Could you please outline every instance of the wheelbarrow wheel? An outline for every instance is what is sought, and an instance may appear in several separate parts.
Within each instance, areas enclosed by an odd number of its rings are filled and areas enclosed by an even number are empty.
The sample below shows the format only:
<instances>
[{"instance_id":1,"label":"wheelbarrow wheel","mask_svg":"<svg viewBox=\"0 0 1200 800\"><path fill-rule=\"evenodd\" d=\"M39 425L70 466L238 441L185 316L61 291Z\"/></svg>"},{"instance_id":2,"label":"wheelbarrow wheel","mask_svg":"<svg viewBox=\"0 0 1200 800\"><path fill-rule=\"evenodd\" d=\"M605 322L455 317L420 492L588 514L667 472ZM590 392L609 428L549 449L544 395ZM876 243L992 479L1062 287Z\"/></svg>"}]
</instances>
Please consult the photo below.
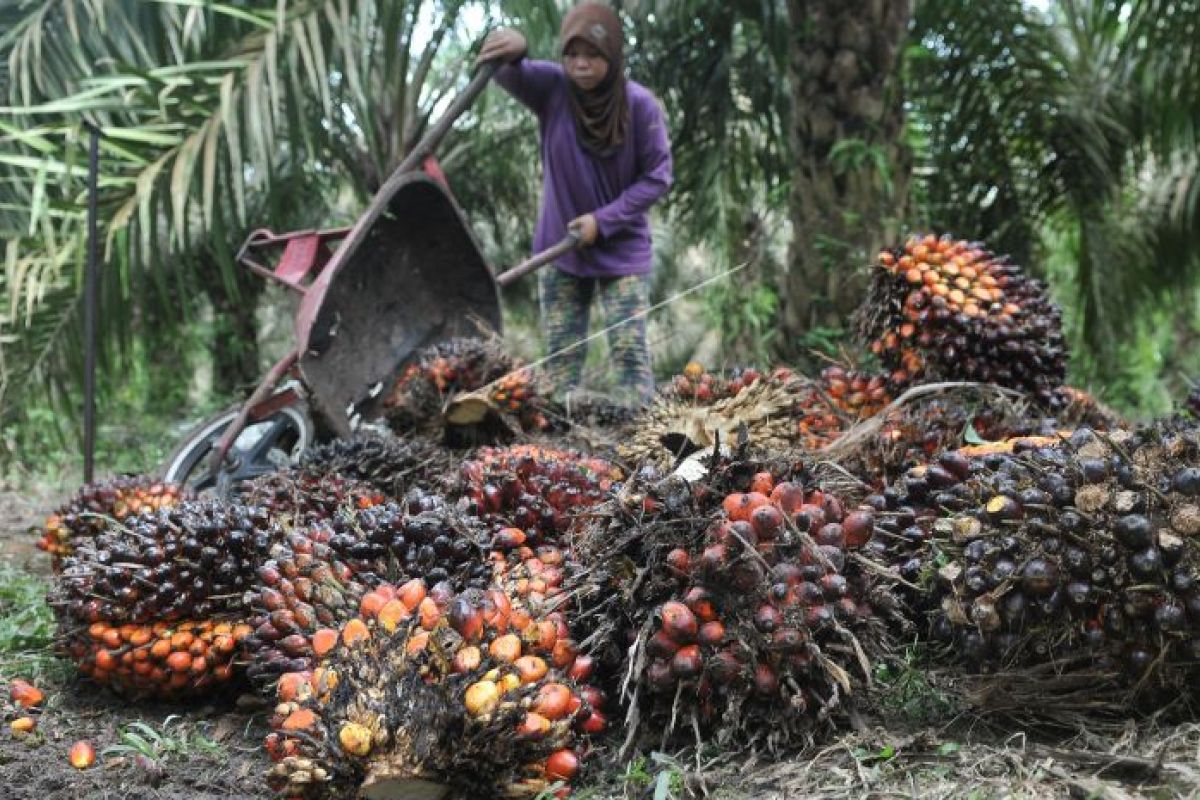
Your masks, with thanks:
<instances>
[{"instance_id":1,"label":"wheelbarrow wheel","mask_svg":"<svg viewBox=\"0 0 1200 800\"><path fill-rule=\"evenodd\" d=\"M260 422L250 423L234 442L225 460L234 466L223 478L232 483L250 479L297 463L302 455L315 441L315 427L308 406L301 400L282 408ZM163 480L186 485L198 492L213 488L218 483L210 465L213 450L224 432L237 417L241 407L240 402L225 409L202 422L192 429L164 462L159 474Z\"/></svg>"}]
</instances>

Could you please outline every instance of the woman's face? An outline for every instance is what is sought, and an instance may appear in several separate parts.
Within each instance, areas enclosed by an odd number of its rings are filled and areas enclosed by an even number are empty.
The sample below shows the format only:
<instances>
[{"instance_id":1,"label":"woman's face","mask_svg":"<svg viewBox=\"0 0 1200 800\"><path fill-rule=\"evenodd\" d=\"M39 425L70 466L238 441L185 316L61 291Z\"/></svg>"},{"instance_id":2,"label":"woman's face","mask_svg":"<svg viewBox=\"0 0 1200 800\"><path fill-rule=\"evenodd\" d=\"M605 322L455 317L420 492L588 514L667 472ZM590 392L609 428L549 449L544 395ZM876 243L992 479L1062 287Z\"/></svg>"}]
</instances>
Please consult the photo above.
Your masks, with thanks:
<instances>
[{"instance_id":1,"label":"woman's face","mask_svg":"<svg viewBox=\"0 0 1200 800\"><path fill-rule=\"evenodd\" d=\"M589 91L597 87L608 73L609 65L599 49L582 39L574 38L565 48L562 58L564 69L569 79L582 90Z\"/></svg>"}]
</instances>

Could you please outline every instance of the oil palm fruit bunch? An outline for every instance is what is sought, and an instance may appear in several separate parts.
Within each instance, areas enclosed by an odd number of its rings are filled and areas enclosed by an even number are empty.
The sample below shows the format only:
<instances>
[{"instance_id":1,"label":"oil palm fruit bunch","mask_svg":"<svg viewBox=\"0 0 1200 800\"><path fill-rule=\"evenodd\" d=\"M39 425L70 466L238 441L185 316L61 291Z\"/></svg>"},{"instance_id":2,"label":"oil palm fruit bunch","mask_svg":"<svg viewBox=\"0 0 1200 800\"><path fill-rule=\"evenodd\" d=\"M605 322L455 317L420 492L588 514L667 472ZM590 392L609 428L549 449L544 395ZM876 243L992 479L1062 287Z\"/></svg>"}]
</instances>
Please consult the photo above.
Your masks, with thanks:
<instances>
[{"instance_id":1,"label":"oil palm fruit bunch","mask_svg":"<svg viewBox=\"0 0 1200 800\"><path fill-rule=\"evenodd\" d=\"M51 554L55 571L61 567L62 558L71 554L77 540L93 536L104 529L108 520L122 520L141 513L171 506L192 498L192 493L186 487L156 480L146 476L122 476L84 485L71 500L64 504L48 517L44 525L38 548Z\"/></svg>"},{"instance_id":2,"label":"oil palm fruit bunch","mask_svg":"<svg viewBox=\"0 0 1200 800\"><path fill-rule=\"evenodd\" d=\"M277 686L278 703L265 747L274 764L267 778L272 786L288 796L313 797L356 790L366 797L406 797L419 790L451 791L455 796L532 797L574 777L579 768L578 736L604 728L603 696L597 688L579 685L589 676L590 664L557 646L566 628L561 612L534 611L518 593L519 561L506 562L492 587L455 592L443 584L429 588L418 578L397 587L383 583L363 598L359 615L321 633L322 656L315 669L283 675Z\"/></svg>"},{"instance_id":3,"label":"oil palm fruit bunch","mask_svg":"<svg viewBox=\"0 0 1200 800\"><path fill-rule=\"evenodd\" d=\"M579 602L579 628L592 633L580 644L605 673L635 676L624 694L627 722L643 737L700 735L721 742L785 747L806 741L829 714L863 687L872 667L868 650L882 645L889 638L880 614L895 612L886 592L855 557L874 536L874 511L845 507L837 497L813 485L801 464L768 465L738 456L708 460L708 475L691 483L674 476L661 480L649 468L625 485L614 501L600 509L578 545L580 561L590 568L567 588Z\"/></svg>"},{"instance_id":4,"label":"oil palm fruit bunch","mask_svg":"<svg viewBox=\"0 0 1200 800\"><path fill-rule=\"evenodd\" d=\"M209 695L236 678L240 644L251 631L249 624L209 620L114 625L104 622L95 622L85 627L68 627L60 645L62 650L83 675L125 697L133 698L179 699L186 696Z\"/></svg>"},{"instance_id":5,"label":"oil palm fruit bunch","mask_svg":"<svg viewBox=\"0 0 1200 800\"><path fill-rule=\"evenodd\" d=\"M891 401L885 376L871 374L838 366L829 366L822 371L817 381L797 381L792 413L797 420L798 444L808 450L822 449L843 434L856 423L880 413Z\"/></svg>"},{"instance_id":6,"label":"oil palm fruit bunch","mask_svg":"<svg viewBox=\"0 0 1200 800\"><path fill-rule=\"evenodd\" d=\"M258 570L259 584L250 596L252 633L243 646L249 657L248 675L256 684L266 685L284 672L312 669L313 659L321 655L316 635L321 628L339 624L358 614L364 597L375 587L388 582L402 582L416 576L453 590L488 586L495 570L486 555L486 527L433 495L413 491L404 507L393 502L366 509L343 510L328 520L293 531L271 548L270 555Z\"/></svg>"},{"instance_id":7,"label":"oil palm fruit bunch","mask_svg":"<svg viewBox=\"0 0 1200 800\"><path fill-rule=\"evenodd\" d=\"M631 435L616 447L622 458L631 463L666 469L678 459L720 443L734 443L743 435L756 446L765 449L786 449L795 442L795 424L792 412L800 381L784 368L767 375L758 375L735 394L706 403L681 398L674 392L661 393L636 421Z\"/></svg>"},{"instance_id":8,"label":"oil palm fruit bunch","mask_svg":"<svg viewBox=\"0 0 1200 800\"><path fill-rule=\"evenodd\" d=\"M911 384L945 380L961 380L992 383L1026 392L1048 407L1056 401L1054 389L1063 383L1067 353L1062 332L1060 310L1049 301L1045 288L1004 256L996 255L978 243L929 234L910 237L903 246L881 251L867 300L860 309L856 327L889 372L889 381L895 392Z\"/></svg>"},{"instance_id":9,"label":"oil palm fruit bunch","mask_svg":"<svg viewBox=\"0 0 1200 800\"><path fill-rule=\"evenodd\" d=\"M317 476L332 473L370 484L388 499L402 498L411 486L428 482L435 473L449 466L449 454L434 442L412 436L401 438L387 431L374 432L360 432L348 439L338 439L312 448L303 455L299 469Z\"/></svg>"},{"instance_id":10,"label":"oil palm fruit bunch","mask_svg":"<svg viewBox=\"0 0 1200 800\"><path fill-rule=\"evenodd\" d=\"M1200 432L1195 427L1159 424L1136 432L1118 431L1105 435L1081 428L1060 444L1025 443L1009 452L991 452L971 459L956 453L909 477L891 498L873 500L884 519L894 514L901 538L925 539L930 545L911 556L926 563L900 567L901 575L924 576L932 634L974 665L986 668L1055 664L1059 672L1081 665L1125 676L1129 684L1144 688L1167 686L1184 688L1195 681L1195 666L1200 660L1200 499Z\"/></svg>"},{"instance_id":11,"label":"oil palm fruit bunch","mask_svg":"<svg viewBox=\"0 0 1200 800\"><path fill-rule=\"evenodd\" d=\"M464 508L498 530L504 528L503 536L532 546L555 541L567 531L576 515L600 502L616 482L622 479L623 472L610 462L568 449L549 448L537 445L517 445L504 448L481 448L461 466L457 480L452 482L451 493L462 498Z\"/></svg>"},{"instance_id":12,"label":"oil palm fruit bunch","mask_svg":"<svg viewBox=\"0 0 1200 800\"><path fill-rule=\"evenodd\" d=\"M505 352L500 339L468 338L463 337L441 342L424 349L405 367L384 401L385 416L393 430L402 434L414 432L441 433L445 422L444 414L448 401L457 395L482 391L481 399L499 414L516 419L524 430L542 430L550 426L542 410L543 402L536 388L532 371L524 368Z\"/></svg>"},{"instance_id":13,"label":"oil palm fruit bunch","mask_svg":"<svg viewBox=\"0 0 1200 800\"><path fill-rule=\"evenodd\" d=\"M73 555L66 558L48 599L57 616L60 648L86 675L118 692L137 697L178 697L200 693L228 680L234 673L236 647L249 631L244 624L249 613L245 593L255 585L257 568L282 533L265 508L227 505L206 501L189 501L125 519L80 544Z\"/></svg>"},{"instance_id":14,"label":"oil palm fruit bunch","mask_svg":"<svg viewBox=\"0 0 1200 800\"><path fill-rule=\"evenodd\" d=\"M706 371L700 363L692 361L685 365L682 374L675 376L663 393L673 399L683 401L691 401L696 404L706 404L735 396L743 389L754 383L761 375L760 371L751 367L735 369L727 377Z\"/></svg>"}]
</instances>

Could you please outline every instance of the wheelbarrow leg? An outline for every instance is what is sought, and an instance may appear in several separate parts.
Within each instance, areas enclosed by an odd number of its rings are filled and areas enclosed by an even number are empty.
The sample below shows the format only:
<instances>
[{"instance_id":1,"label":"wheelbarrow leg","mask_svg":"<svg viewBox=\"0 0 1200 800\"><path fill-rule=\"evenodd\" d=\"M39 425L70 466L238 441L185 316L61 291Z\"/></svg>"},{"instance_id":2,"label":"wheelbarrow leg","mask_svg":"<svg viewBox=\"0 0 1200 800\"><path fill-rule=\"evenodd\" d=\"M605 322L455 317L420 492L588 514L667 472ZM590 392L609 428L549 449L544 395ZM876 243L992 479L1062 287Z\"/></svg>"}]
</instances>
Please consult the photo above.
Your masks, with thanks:
<instances>
[{"instance_id":1,"label":"wheelbarrow leg","mask_svg":"<svg viewBox=\"0 0 1200 800\"><path fill-rule=\"evenodd\" d=\"M267 399L283 378L296 364L300 355L299 350L293 350L276 363L262 380L252 395L243 405L237 417L226 430L213 453L210 468L212 474L219 477L223 471L225 457L234 443L245 428L254 408Z\"/></svg>"}]
</instances>

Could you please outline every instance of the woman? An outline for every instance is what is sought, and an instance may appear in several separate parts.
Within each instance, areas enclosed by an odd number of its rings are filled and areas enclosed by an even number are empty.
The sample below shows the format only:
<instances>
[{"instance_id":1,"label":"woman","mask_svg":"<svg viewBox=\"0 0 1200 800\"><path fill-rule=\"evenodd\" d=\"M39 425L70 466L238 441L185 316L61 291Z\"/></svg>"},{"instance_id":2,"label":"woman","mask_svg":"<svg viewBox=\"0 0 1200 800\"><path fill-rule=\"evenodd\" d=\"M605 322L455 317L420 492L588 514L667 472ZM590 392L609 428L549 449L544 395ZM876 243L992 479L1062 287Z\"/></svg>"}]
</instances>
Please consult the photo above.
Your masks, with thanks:
<instances>
[{"instance_id":1,"label":"woman","mask_svg":"<svg viewBox=\"0 0 1200 800\"><path fill-rule=\"evenodd\" d=\"M652 252L648 210L671 187L672 163L664 116L656 98L647 88L624 77L623 30L614 9L591 1L574 7L563 20L560 38L561 63L526 59L527 40L515 29L498 29L487 36L478 61L501 60L494 80L537 115L540 124L544 195L533 244L537 252L562 239L570 229L579 233L580 246L538 277L542 324L549 354L548 372L559 394L580 384L587 345L575 345L587 337L591 301L598 299L603 310L609 343L618 383L630 401L645 402L654 394L644 316L617 325L648 308Z\"/></svg>"}]
</instances>

